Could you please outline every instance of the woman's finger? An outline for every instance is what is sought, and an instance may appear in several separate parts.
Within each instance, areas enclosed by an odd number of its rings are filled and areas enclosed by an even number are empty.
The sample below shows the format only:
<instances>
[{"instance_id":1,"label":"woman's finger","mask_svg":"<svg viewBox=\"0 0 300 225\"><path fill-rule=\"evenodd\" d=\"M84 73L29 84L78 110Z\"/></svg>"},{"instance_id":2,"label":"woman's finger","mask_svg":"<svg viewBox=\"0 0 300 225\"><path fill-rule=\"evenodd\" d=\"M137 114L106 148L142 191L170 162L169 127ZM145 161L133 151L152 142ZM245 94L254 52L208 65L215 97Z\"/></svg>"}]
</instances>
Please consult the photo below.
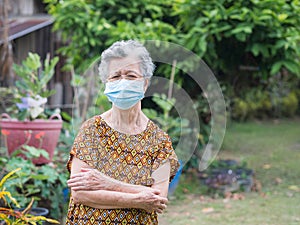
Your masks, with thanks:
<instances>
[{"instance_id":1,"label":"woman's finger","mask_svg":"<svg viewBox=\"0 0 300 225\"><path fill-rule=\"evenodd\" d=\"M167 205L166 204L162 204L160 208L162 210L166 209L167 207Z\"/></svg>"},{"instance_id":2,"label":"woman's finger","mask_svg":"<svg viewBox=\"0 0 300 225\"><path fill-rule=\"evenodd\" d=\"M86 175L83 173L76 173L78 174L74 174L69 177L71 178L82 177Z\"/></svg>"},{"instance_id":3,"label":"woman's finger","mask_svg":"<svg viewBox=\"0 0 300 225\"><path fill-rule=\"evenodd\" d=\"M72 178L68 180L67 181L68 186L69 185L73 185L74 186L82 184L85 180L76 178Z\"/></svg>"},{"instance_id":4,"label":"woman's finger","mask_svg":"<svg viewBox=\"0 0 300 225\"><path fill-rule=\"evenodd\" d=\"M168 199L164 197L160 196L157 196L157 201L158 199L160 203L163 204L167 204L168 203Z\"/></svg>"},{"instance_id":5,"label":"woman's finger","mask_svg":"<svg viewBox=\"0 0 300 225\"><path fill-rule=\"evenodd\" d=\"M161 214L163 211L159 209L157 209L156 212L157 213Z\"/></svg>"},{"instance_id":6,"label":"woman's finger","mask_svg":"<svg viewBox=\"0 0 300 225\"><path fill-rule=\"evenodd\" d=\"M80 186L80 183L78 182L67 182L68 187L73 187Z\"/></svg>"},{"instance_id":7,"label":"woman's finger","mask_svg":"<svg viewBox=\"0 0 300 225\"><path fill-rule=\"evenodd\" d=\"M85 188L81 186L75 186L70 188L73 190L76 191L82 190L85 190Z\"/></svg>"},{"instance_id":8,"label":"woman's finger","mask_svg":"<svg viewBox=\"0 0 300 225\"><path fill-rule=\"evenodd\" d=\"M67 182L73 183L74 182L81 182L87 180L82 177L71 177Z\"/></svg>"},{"instance_id":9,"label":"woman's finger","mask_svg":"<svg viewBox=\"0 0 300 225\"><path fill-rule=\"evenodd\" d=\"M164 198L166 199L161 200L161 203L167 205L168 203L168 199Z\"/></svg>"},{"instance_id":10,"label":"woman's finger","mask_svg":"<svg viewBox=\"0 0 300 225\"><path fill-rule=\"evenodd\" d=\"M88 188L84 182L74 182L72 183L68 182L67 184L69 188L71 188L73 190L84 190Z\"/></svg>"}]
</instances>

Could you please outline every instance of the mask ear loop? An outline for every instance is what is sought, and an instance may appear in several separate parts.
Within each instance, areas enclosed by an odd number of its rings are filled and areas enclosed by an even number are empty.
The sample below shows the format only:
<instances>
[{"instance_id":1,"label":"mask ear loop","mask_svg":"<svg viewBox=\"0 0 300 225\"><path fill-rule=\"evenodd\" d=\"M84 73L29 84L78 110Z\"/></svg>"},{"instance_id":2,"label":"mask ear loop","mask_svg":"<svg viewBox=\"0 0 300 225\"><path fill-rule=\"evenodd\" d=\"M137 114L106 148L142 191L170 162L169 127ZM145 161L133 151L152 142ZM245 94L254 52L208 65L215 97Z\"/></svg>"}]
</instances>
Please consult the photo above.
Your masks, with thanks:
<instances>
[{"instance_id":1,"label":"mask ear loop","mask_svg":"<svg viewBox=\"0 0 300 225\"><path fill-rule=\"evenodd\" d=\"M144 80L144 93L145 93L150 85L150 80L147 78L143 78Z\"/></svg>"}]
</instances>

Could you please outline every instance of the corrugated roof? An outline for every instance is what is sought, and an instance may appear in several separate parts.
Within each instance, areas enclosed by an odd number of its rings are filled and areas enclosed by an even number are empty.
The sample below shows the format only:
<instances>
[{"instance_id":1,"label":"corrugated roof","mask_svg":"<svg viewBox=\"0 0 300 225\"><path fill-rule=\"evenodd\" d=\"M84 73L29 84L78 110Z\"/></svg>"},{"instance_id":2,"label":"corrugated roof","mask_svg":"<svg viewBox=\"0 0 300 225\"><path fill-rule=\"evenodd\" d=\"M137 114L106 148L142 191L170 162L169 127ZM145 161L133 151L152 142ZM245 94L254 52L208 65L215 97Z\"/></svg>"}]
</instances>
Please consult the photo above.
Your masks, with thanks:
<instances>
[{"instance_id":1,"label":"corrugated roof","mask_svg":"<svg viewBox=\"0 0 300 225\"><path fill-rule=\"evenodd\" d=\"M35 31L52 24L54 20L49 16L44 16L42 17L36 17L16 18L10 19L9 24L9 35L8 40L10 41L18 38ZM2 40L3 34L3 26L0 30L0 35L1 41L0 39L0 44L4 41Z\"/></svg>"}]
</instances>

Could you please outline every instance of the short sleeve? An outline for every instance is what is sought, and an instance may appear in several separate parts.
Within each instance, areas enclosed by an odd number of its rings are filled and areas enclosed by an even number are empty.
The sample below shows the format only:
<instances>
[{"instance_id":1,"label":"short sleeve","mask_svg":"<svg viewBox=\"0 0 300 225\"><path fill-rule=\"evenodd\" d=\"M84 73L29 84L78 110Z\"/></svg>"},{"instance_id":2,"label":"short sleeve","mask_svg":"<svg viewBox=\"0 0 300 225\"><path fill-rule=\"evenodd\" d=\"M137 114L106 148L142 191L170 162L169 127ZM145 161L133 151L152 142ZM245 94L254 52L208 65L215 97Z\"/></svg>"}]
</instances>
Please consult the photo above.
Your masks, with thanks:
<instances>
[{"instance_id":1,"label":"short sleeve","mask_svg":"<svg viewBox=\"0 0 300 225\"><path fill-rule=\"evenodd\" d=\"M84 161L85 163L90 164L88 160L85 160L85 159L84 155L89 152L92 147L93 149L93 129L95 126L94 120L93 118L84 122L80 128L78 133L73 143L73 145L70 152L69 159L67 163L67 168L69 172L71 171L71 167L73 158L74 156L79 159Z\"/></svg>"},{"instance_id":2,"label":"short sleeve","mask_svg":"<svg viewBox=\"0 0 300 225\"><path fill-rule=\"evenodd\" d=\"M170 164L170 176L169 181L171 182L179 168L180 164L179 163L175 152L172 146L172 143L170 137L166 134L164 134L164 137L162 142L159 146L158 152L155 155L154 161L152 167L152 172L153 172L159 168L162 165L169 160Z\"/></svg>"}]
</instances>

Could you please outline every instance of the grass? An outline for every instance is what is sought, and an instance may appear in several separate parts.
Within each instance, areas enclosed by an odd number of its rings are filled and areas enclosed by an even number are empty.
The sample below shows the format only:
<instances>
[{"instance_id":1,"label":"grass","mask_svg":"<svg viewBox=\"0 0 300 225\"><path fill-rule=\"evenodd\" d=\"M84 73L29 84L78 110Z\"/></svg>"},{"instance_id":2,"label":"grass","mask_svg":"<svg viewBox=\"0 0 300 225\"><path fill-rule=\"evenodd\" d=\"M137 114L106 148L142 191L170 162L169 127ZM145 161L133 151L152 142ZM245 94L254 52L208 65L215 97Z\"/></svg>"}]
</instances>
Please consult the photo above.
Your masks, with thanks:
<instances>
[{"instance_id":1,"label":"grass","mask_svg":"<svg viewBox=\"0 0 300 225\"><path fill-rule=\"evenodd\" d=\"M245 161L249 167L255 171L255 177L261 185L260 192L243 193L232 198L226 198L221 197L213 198L207 195L202 195L203 188L196 177L185 173L181 178L179 186L175 193L175 199L171 199L168 207L165 213L159 217L161 225L173 224L176 225L199 225L203 224L208 225L212 224L237 225L243 224L248 225L271 225L300 224L300 124L300 119L294 119L292 120L264 121L255 121L244 123L231 123L227 129L222 149L217 157L220 159L235 159L240 162Z\"/></svg>"}]
</instances>

